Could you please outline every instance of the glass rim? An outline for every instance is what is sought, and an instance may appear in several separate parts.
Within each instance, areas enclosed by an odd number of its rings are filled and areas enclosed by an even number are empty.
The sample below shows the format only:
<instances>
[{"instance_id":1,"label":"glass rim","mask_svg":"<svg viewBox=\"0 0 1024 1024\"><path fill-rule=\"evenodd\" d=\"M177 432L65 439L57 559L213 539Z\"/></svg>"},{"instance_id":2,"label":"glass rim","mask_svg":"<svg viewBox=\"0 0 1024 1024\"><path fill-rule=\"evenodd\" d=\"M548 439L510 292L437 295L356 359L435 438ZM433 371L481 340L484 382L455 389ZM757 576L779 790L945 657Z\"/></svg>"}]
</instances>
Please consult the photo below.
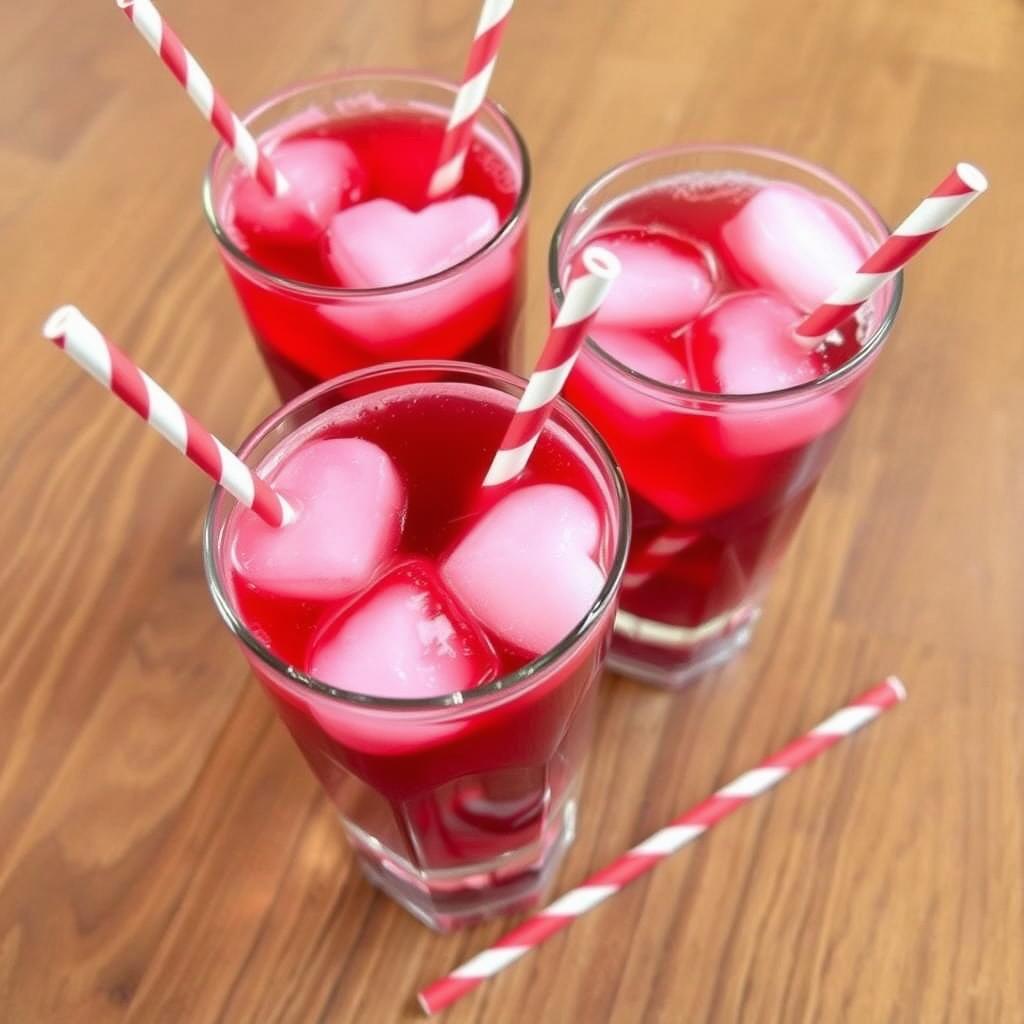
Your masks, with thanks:
<instances>
[{"instance_id":1,"label":"glass rim","mask_svg":"<svg viewBox=\"0 0 1024 1024\"><path fill-rule=\"evenodd\" d=\"M481 686L432 697L400 698L371 695L332 686L296 668L273 652L246 625L237 612L218 567L219 543L226 521L224 517L218 530L217 519L226 502L238 503L220 484L214 487L204 521L202 547L205 580L219 614L235 637L266 666L294 683L332 699L374 709L412 711L459 707L491 697L514 693L562 659L589 636L606 615L617 594L625 568L631 530L631 513L627 489L620 469L604 439L581 413L563 398L555 400L555 414L567 419L596 450L598 464L603 464L610 482L609 502L617 507L619 516L617 541L604 582L589 611L555 646L519 668ZM526 380L508 371L452 360L412 360L379 364L330 379L301 394L265 417L235 450L242 460L286 417L335 388L395 373L432 372L453 372L476 378L487 388L496 382L512 385L521 395Z\"/></svg>"},{"instance_id":2,"label":"glass rim","mask_svg":"<svg viewBox=\"0 0 1024 1024\"><path fill-rule=\"evenodd\" d=\"M827 183L853 202L884 238L891 230L872 204L851 186L828 170L810 161L767 147L737 143L692 143L654 149L616 163L577 193L560 216L549 245L548 260L549 289L558 309L562 306L564 292L560 278L560 250L569 220L583 202L620 174L649 162L668 157L715 153L752 155L794 167ZM779 402L802 397L833 385L851 375L872 359L891 331L902 300L904 274L901 269L891 280L892 293L886 310L871 334L851 359L821 377L777 390L747 394L726 394L686 388L666 383L645 375L616 359L588 335L585 342L586 349L616 372L640 386L665 396L720 406L760 406L768 402Z\"/></svg>"},{"instance_id":3,"label":"glass rim","mask_svg":"<svg viewBox=\"0 0 1024 1024\"><path fill-rule=\"evenodd\" d=\"M514 155L518 155L521 171L519 187L513 207L488 241L460 261L433 274L398 284L371 288L350 288L315 284L286 276L271 270L252 258L237 245L221 222L213 195L213 177L221 159L231 155L224 141L218 141L207 164L202 183L201 198L204 215L219 245L236 260L263 279L285 290L318 299L359 298L376 298L442 282L480 260L501 244L522 221L532 182L532 170L525 140L507 110L494 100L487 97L481 107L496 118L508 131L514 144ZM341 82L378 81L383 79L439 86L455 94L459 87L458 83L440 76L399 68L381 67L349 70L322 75L282 88L241 116L245 125L280 104L313 89Z\"/></svg>"}]
</instances>

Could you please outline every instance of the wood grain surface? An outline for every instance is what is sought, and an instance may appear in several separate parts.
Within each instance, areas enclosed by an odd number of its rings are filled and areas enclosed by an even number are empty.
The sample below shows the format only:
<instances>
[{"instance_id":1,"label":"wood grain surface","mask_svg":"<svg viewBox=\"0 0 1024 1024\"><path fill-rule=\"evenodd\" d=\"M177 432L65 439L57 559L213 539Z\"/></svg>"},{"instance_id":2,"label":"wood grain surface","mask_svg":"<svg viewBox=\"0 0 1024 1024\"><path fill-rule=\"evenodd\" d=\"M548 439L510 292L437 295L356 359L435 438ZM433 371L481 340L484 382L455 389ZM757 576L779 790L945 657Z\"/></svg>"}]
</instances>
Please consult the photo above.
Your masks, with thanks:
<instances>
[{"instance_id":1,"label":"wood grain surface","mask_svg":"<svg viewBox=\"0 0 1024 1024\"><path fill-rule=\"evenodd\" d=\"M1017 0L727 1L682 5L674 0L519 0L492 88L522 127L534 157L531 324L538 340L544 325L543 257L551 228L571 194L604 167L639 150L685 140L742 140L784 148L833 168L896 220L961 157L987 170L993 189L912 267L900 325L799 534L750 651L677 697L609 677L583 799L581 831L558 882L570 885L889 671L907 679L910 702L746 810L450 1011L454 1022L1012 1022L1024 1019L1024 558L1024 289L1023 5ZM111 2L3 1L0 22L0 1019L5 1023L414 1021L414 990L490 942L502 924L437 938L358 878L333 812L255 686L206 596L198 543L207 483L37 336L49 308L73 300L225 440L236 441L273 405L272 392L220 269L197 199L211 135ZM347 65L403 65L457 76L475 18L475 0L378 0L372 3L167 0L162 9L240 107L287 82Z\"/></svg>"}]
</instances>

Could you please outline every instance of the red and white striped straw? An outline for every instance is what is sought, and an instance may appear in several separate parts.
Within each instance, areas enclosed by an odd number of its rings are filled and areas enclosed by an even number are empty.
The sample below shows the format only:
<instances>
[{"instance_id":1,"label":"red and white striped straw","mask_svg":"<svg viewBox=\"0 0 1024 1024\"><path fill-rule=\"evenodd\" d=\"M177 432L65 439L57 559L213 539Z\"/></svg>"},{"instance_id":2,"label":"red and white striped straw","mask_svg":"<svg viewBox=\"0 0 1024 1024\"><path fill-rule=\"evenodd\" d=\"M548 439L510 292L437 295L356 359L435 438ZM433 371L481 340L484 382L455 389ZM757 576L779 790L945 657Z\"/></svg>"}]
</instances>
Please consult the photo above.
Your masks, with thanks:
<instances>
[{"instance_id":1,"label":"red and white striped straw","mask_svg":"<svg viewBox=\"0 0 1024 1024\"><path fill-rule=\"evenodd\" d=\"M44 324L43 333L105 387L111 391L216 482L273 527L286 525L294 519L294 512L282 496L256 475L233 453L203 427L165 391L131 361L127 355L111 342L74 306L63 306L55 311Z\"/></svg>"},{"instance_id":2,"label":"red and white striped straw","mask_svg":"<svg viewBox=\"0 0 1024 1024\"><path fill-rule=\"evenodd\" d=\"M499 485L515 478L525 467L586 338L587 329L621 269L617 256L599 246L588 246L582 254L583 272L570 279L563 302L508 428L484 480L484 487Z\"/></svg>"},{"instance_id":3,"label":"red and white striped straw","mask_svg":"<svg viewBox=\"0 0 1024 1024\"><path fill-rule=\"evenodd\" d=\"M465 160L472 141L476 116L486 97L487 90L497 59L501 38L514 0L484 0L472 45L469 52L463 78L447 123L436 167L428 187L428 198L435 201L451 192L461 180Z\"/></svg>"},{"instance_id":4,"label":"red and white striped straw","mask_svg":"<svg viewBox=\"0 0 1024 1024\"><path fill-rule=\"evenodd\" d=\"M243 166L271 195L280 197L286 194L289 187L288 182L241 120L232 110L206 74L150 0L115 0L139 32L182 86L207 121L211 123L222 139Z\"/></svg>"},{"instance_id":5,"label":"red and white striped straw","mask_svg":"<svg viewBox=\"0 0 1024 1024\"><path fill-rule=\"evenodd\" d=\"M906 690L897 678L890 676L805 734L742 775L601 870L590 876L586 881L502 937L498 942L445 977L424 988L418 995L419 1004L428 1015L443 1010L556 933L685 846L722 820L852 733L874 720L883 712L906 699Z\"/></svg>"},{"instance_id":6,"label":"red and white striped straw","mask_svg":"<svg viewBox=\"0 0 1024 1024\"><path fill-rule=\"evenodd\" d=\"M797 340L811 347L843 322L901 270L922 248L976 199L989 186L985 175L973 165L961 161L953 170L879 247L854 274L796 328Z\"/></svg>"}]
</instances>

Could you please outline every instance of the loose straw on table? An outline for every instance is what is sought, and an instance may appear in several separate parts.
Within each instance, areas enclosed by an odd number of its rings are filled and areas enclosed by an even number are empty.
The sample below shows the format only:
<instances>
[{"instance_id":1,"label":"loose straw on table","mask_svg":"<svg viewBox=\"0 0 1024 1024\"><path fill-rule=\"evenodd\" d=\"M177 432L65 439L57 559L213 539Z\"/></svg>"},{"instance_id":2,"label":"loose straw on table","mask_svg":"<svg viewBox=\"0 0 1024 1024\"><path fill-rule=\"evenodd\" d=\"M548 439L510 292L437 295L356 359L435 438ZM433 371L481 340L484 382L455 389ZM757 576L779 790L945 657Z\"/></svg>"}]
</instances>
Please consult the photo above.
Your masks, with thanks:
<instances>
[{"instance_id":1,"label":"loose straw on table","mask_svg":"<svg viewBox=\"0 0 1024 1024\"><path fill-rule=\"evenodd\" d=\"M840 286L825 302L812 312L795 329L797 341L812 348L832 330L839 326L889 281L933 238L972 203L989 186L982 172L971 164L960 162L953 170L878 248L851 277Z\"/></svg>"},{"instance_id":2,"label":"loose straw on table","mask_svg":"<svg viewBox=\"0 0 1024 1024\"><path fill-rule=\"evenodd\" d=\"M582 254L582 271L570 279L563 302L508 428L484 480L484 487L500 485L514 479L525 467L586 339L587 329L621 269L618 259L609 250L589 245Z\"/></svg>"},{"instance_id":3,"label":"loose straw on table","mask_svg":"<svg viewBox=\"0 0 1024 1024\"><path fill-rule=\"evenodd\" d=\"M460 87L448 119L436 167L428 187L428 198L434 200L444 197L456 187L461 179L466 157L472 141L476 116L486 97L487 90L497 59L501 38L514 0L484 0Z\"/></svg>"},{"instance_id":4,"label":"loose straw on table","mask_svg":"<svg viewBox=\"0 0 1024 1024\"><path fill-rule=\"evenodd\" d=\"M198 63L150 0L116 0L117 6L123 9L138 31L182 86L197 108L214 128L242 165L263 187L272 196L284 196L289 190L288 182L239 117L235 114Z\"/></svg>"},{"instance_id":5,"label":"loose straw on table","mask_svg":"<svg viewBox=\"0 0 1024 1024\"><path fill-rule=\"evenodd\" d=\"M443 978L424 988L417 997L427 1015L443 1010L556 933L685 846L705 833L709 828L770 789L794 771L907 698L905 687L892 675L806 733L684 814L544 909L502 937L497 943Z\"/></svg>"},{"instance_id":6,"label":"loose straw on table","mask_svg":"<svg viewBox=\"0 0 1024 1024\"><path fill-rule=\"evenodd\" d=\"M65 306L56 310L44 324L43 333L105 387L112 392L216 482L270 525L276 527L287 525L295 516L284 498L253 472L239 458L203 427L165 391L131 361L127 355L111 342L74 306Z\"/></svg>"}]
</instances>

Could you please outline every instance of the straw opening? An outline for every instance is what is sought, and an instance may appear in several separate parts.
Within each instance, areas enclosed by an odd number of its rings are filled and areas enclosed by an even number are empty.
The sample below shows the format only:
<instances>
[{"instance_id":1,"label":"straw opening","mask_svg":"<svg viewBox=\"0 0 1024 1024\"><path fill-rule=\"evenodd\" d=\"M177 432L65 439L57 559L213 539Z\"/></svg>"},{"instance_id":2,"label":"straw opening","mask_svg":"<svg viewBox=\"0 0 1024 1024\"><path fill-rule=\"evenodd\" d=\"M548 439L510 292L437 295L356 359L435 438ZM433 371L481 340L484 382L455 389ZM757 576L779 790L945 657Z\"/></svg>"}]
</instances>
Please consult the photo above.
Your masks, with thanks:
<instances>
[{"instance_id":1,"label":"straw opening","mask_svg":"<svg viewBox=\"0 0 1024 1024\"><path fill-rule=\"evenodd\" d=\"M956 165L957 174L968 187L977 192L983 192L987 190L988 186L988 180L984 173L975 165L965 162L961 162Z\"/></svg>"},{"instance_id":2,"label":"straw opening","mask_svg":"<svg viewBox=\"0 0 1024 1024\"><path fill-rule=\"evenodd\" d=\"M906 688L902 681L897 676L890 676L885 679L886 685L890 688L901 702L906 700L908 695Z\"/></svg>"},{"instance_id":3,"label":"straw opening","mask_svg":"<svg viewBox=\"0 0 1024 1024\"><path fill-rule=\"evenodd\" d=\"M43 335L50 340L55 340L67 333L68 327L72 321L83 316L76 306L68 304L60 307L50 314L42 328Z\"/></svg>"},{"instance_id":4,"label":"straw opening","mask_svg":"<svg viewBox=\"0 0 1024 1024\"><path fill-rule=\"evenodd\" d=\"M617 257L610 251L600 246L588 246L584 251L582 258L583 265L589 273L608 281L614 280L621 273L621 264Z\"/></svg>"}]
</instances>

